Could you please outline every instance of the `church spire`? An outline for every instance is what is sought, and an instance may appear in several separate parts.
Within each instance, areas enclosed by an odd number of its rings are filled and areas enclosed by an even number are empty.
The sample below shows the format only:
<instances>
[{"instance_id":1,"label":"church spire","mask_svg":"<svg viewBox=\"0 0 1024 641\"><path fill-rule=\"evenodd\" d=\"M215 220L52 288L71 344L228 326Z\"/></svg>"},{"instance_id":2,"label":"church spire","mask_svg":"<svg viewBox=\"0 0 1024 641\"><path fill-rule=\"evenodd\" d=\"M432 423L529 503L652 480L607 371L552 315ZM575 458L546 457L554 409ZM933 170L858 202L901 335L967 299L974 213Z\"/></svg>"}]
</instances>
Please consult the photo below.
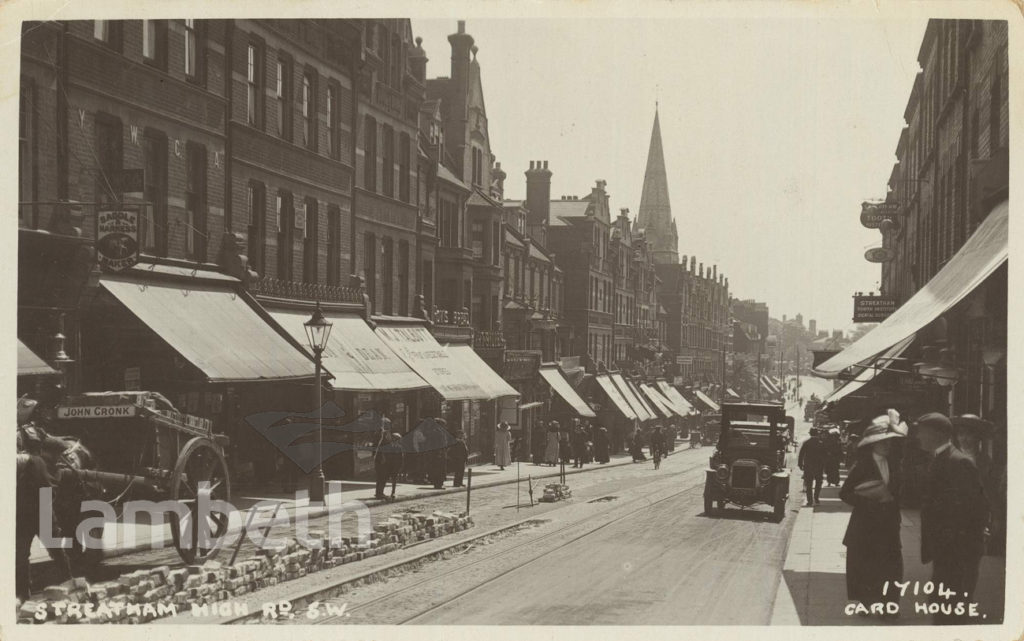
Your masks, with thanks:
<instances>
[{"instance_id":1,"label":"church spire","mask_svg":"<svg viewBox=\"0 0 1024 641\"><path fill-rule=\"evenodd\" d=\"M678 263L678 239L675 222L671 212L665 163L661 137L658 106L657 102L637 222L637 226L646 231L646 236L652 244L654 261L659 264Z\"/></svg>"}]
</instances>

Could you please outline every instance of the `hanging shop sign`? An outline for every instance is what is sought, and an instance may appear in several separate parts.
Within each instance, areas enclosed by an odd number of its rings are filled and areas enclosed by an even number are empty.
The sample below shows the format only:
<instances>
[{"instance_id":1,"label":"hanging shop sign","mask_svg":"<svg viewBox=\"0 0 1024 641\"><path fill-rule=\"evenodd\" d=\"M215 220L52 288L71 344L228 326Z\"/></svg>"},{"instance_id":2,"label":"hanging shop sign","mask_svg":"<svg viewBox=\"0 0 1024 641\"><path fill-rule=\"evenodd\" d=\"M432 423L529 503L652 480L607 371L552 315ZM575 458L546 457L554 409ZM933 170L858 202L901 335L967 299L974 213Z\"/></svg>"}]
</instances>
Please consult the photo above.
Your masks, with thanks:
<instances>
[{"instance_id":1,"label":"hanging shop sign","mask_svg":"<svg viewBox=\"0 0 1024 641\"><path fill-rule=\"evenodd\" d=\"M899 203L881 202L883 203L864 202L862 205L862 211L860 217L860 221L863 226L870 229L877 229L882 227L885 221L894 221L899 216L901 207Z\"/></svg>"},{"instance_id":2,"label":"hanging shop sign","mask_svg":"<svg viewBox=\"0 0 1024 641\"><path fill-rule=\"evenodd\" d=\"M881 322L888 318L897 308L897 304L894 298L879 296L854 296L854 309L853 322L858 323L866 323Z\"/></svg>"},{"instance_id":3,"label":"hanging shop sign","mask_svg":"<svg viewBox=\"0 0 1024 641\"><path fill-rule=\"evenodd\" d=\"M895 251L889 248L881 247L875 247L867 250L864 255L866 261L874 263L884 263L892 261L895 257Z\"/></svg>"},{"instance_id":4,"label":"hanging shop sign","mask_svg":"<svg viewBox=\"0 0 1024 641\"><path fill-rule=\"evenodd\" d=\"M122 209L101 211L97 213L96 253L99 266L104 270L116 272L129 268L137 263L139 258L138 229L139 211Z\"/></svg>"}]
</instances>

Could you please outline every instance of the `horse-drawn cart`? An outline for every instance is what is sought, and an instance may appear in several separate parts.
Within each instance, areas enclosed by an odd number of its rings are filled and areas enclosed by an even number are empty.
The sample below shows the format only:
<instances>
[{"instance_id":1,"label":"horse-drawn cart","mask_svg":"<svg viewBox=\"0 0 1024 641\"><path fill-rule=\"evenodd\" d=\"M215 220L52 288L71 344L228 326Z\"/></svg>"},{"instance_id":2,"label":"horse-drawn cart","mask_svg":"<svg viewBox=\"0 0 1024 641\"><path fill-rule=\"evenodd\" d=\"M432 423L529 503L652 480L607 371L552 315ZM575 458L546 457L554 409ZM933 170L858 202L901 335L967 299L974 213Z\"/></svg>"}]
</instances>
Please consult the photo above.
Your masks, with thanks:
<instances>
[{"instance_id":1,"label":"horse-drawn cart","mask_svg":"<svg viewBox=\"0 0 1024 641\"><path fill-rule=\"evenodd\" d=\"M82 511L82 501L99 500L107 502L118 512L130 500L169 501L160 507L172 507L166 513L175 547L182 559L189 563L205 559L216 546L215 542L227 532L229 515L215 510L216 501L229 502L230 482L224 451L228 437L213 432L212 421L178 412L160 393L127 391L84 394L70 397L58 409L44 448L57 449L59 486L55 493L54 507L56 526L63 536L72 537L84 519L97 516L95 512ZM102 555L100 550L84 549L77 537L69 554L75 564L96 562ZM205 514L196 517L202 507Z\"/></svg>"}]
</instances>

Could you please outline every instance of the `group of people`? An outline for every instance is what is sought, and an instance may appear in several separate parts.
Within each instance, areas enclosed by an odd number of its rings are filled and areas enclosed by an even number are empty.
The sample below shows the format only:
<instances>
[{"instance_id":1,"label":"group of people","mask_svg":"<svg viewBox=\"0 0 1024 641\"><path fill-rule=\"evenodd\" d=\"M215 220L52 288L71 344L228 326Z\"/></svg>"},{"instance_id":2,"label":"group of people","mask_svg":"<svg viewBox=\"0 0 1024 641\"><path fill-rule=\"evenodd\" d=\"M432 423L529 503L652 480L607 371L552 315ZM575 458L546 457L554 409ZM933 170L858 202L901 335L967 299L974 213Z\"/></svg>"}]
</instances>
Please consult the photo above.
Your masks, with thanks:
<instances>
[{"instance_id":1,"label":"group of people","mask_svg":"<svg viewBox=\"0 0 1024 641\"><path fill-rule=\"evenodd\" d=\"M923 482L924 494L921 509L921 561L932 564L932 581L954 595L949 602L937 592L929 598L947 605L971 602L976 586L980 561L985 552L991 513L991 490L986 491L986 457L980 445L993 429L993 424L974 415L949 417L937 412L922 415L914 424L914 439L909 438L909 429L891 409L888 414L877 417L867 426L857 443L857 454L839 493L840 499L853 507L843 542L847 549L847 597L868 606L895 600L893 596L883 594L884 583L903 580L903 560L900 533L901 458L898 453L902 444L912 440L929 458ZM970 623L969 615L954 608L939 608L934 620L936 624Z\"/></svg>"},{"instance_id":2,"label":"group of people","mask_svg":"<svg viewBox=\"0 0 1024 641\"><path fill-rule=\"evenodd\" d=\"M635 428L629 438L629 449L633 462L640 462L648 460L643 451L645 443L648 447L650 455L654 462L655 469L659 469L661 461L674 446L674 434L670 434L660 425L656 425L649 433L639 427Z\"/></svg>"},{"instance_id":3,"label":"group of people","mask_svg":"<svg viewBox=\"0 0 1024 641\"><path fill-rule=\"evenodd\" d=\"M387 485L391 484L391 499L394 497L399 476L404 474L412 480L429 482L435 489L443 489L449 470L453 475L453 487L462 487L469 453L464 432L459 429L453 434L448 431L446 422L442 417L424 420L412 431L405 435L389 431L390 423L384 421L373 443L376 484L375 499L387 499L385 492Z\"/></svg>"}]
</instances>

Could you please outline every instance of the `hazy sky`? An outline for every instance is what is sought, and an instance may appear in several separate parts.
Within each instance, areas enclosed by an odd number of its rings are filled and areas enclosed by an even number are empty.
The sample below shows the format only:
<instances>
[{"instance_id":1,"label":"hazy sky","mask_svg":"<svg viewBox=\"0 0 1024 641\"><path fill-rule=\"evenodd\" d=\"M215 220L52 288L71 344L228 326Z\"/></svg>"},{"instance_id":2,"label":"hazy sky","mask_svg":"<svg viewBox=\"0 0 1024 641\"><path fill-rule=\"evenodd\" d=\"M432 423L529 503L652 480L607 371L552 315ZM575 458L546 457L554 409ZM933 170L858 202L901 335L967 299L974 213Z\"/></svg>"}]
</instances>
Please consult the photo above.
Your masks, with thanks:
<instances>
[{"instance_id":1,"label":"hazy sky","mask_svg":"<svg viewBox=\"0 0 1024 641\"><path fill-rule=\"evenodd\" d=\"M547 160L553 173L552 196L588 194L596 179L607 179L613 211L626 206L636 216L657 98L672 206L679 230L680 254L695 255L729 277L733 296L767 301L773 318L801 313L824 328L851 326L853 291L877 289L881 269L863 260L864 249L880 244L880 233L859 226L860 202L884 196L926 22L922 20L778 19L680 19L664 20L477 19L466 23L479 49L492 149L508 174L506 198L521 198L526 191L523 173L531 160ZM429 55L428 77L450 76L450 48L445 36L456 31L456 20L413 20L413 29Z\"/></svg>"}]
</instances>

